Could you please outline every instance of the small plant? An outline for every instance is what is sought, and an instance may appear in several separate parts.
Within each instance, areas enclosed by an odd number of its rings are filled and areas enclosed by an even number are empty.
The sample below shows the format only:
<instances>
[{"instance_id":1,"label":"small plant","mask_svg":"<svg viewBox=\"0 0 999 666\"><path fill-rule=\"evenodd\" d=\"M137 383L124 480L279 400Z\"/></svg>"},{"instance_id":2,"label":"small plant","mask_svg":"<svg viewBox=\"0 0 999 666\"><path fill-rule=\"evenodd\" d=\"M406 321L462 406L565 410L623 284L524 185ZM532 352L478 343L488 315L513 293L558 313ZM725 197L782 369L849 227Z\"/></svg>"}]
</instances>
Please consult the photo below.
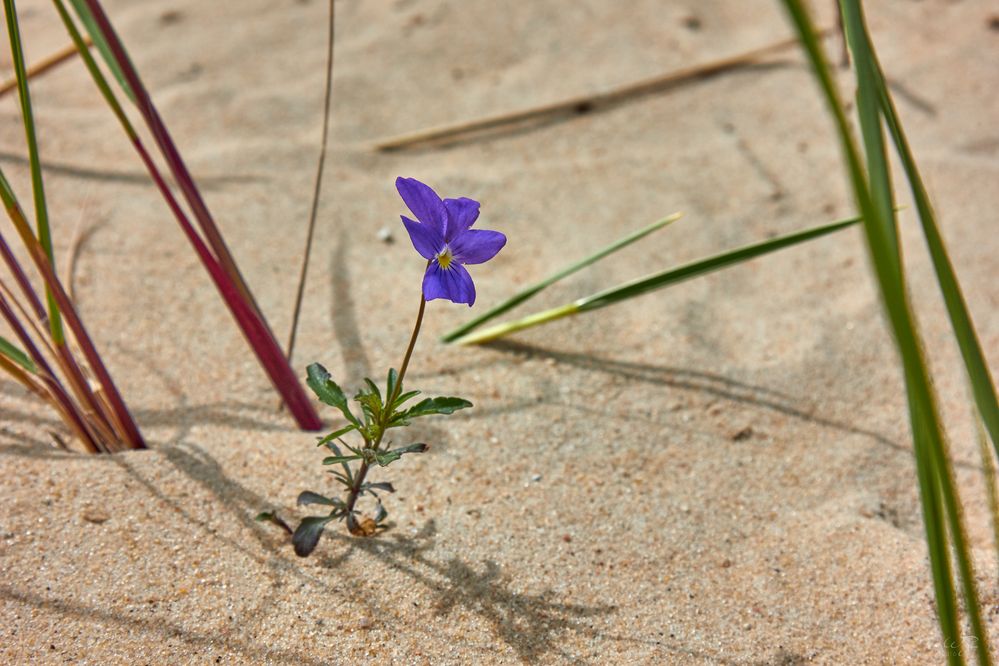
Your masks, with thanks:
<instances>
[{"instance_id":1,"label":"small plant","mask_svg":"<svg viewBox=\"0 0 999 666\"><path fill-rule=\"evenodd\" d=\"M399 194L418 220L401 217L415 249L427 262L416 322L399 370L389 369L384 391L368 377L353 399L360 408L359 417L351 410L346 395L322 365L315 363L309 366L307 384L323 402L339 410L347 423L319 440L318 446L324 446L332 453L322 464L336 466L331 472L344 489L345 497L329 497L310 491L300 493L298 505L320 505L332 508L327 515L305 517L293 534L295 553L304 557L313 551L326 525L333 520L344 520L349 532L356 536L370 536L378 530L388 515L379 493L394 493L394 486L386 481L371 482L366 479L373 466L386 467L407 454L425 452L429 446L421 442L394 447L388 431L407 426L416 418L453 412L473 406L471 402L457 397L434 397L412 402L421 392L416 390L404 391L403 383L421 327L427 300L441 299L472 305L475 300L475 287L464 265L483 263L493 258L507 242L501 232L471 228L479 214L479 202L466 198L442 200L430 187L412 178L398 178L396 184ZM375 504L374 517L360 517L357 503L367 495ZM273 513L264 513L257 518L282 523ZM344 440L347 435L362 440L355 446Z\"/></svg>"}]
</instances>

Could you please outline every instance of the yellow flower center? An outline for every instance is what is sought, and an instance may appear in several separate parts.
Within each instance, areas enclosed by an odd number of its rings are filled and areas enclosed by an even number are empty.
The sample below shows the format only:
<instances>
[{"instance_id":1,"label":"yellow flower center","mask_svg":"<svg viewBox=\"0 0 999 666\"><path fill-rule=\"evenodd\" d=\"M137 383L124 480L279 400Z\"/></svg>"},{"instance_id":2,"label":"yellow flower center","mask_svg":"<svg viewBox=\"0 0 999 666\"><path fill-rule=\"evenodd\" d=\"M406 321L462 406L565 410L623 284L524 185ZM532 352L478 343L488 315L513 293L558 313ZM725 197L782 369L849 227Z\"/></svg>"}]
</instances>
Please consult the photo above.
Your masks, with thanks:
<instances>
[{"instance_id":1,"label":"yellow flower center","mask_svg":"<svg viewBox=\"0 0 999 666\"><path fill-rule=\"evenodd\" d=\"M445 248L439 253L435 257L438 264L443 270L448 270L453 260L453 254L449 247L445 246Z\"/></svg>"}]
</instances>

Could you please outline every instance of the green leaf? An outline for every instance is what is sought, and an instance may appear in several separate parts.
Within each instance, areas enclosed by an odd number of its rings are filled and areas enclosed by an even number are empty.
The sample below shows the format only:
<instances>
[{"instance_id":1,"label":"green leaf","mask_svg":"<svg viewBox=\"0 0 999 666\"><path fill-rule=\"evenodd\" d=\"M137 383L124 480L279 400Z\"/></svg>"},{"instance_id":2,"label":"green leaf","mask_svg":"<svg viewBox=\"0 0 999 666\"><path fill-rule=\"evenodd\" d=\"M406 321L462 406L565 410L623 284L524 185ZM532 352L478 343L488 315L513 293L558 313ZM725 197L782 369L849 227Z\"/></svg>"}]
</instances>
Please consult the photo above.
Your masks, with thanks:
<instances>
[{"instance_id":1,"label":"green leaf","mask_svg":"<svg viewBox=\"0 0 999 666\"><path fill-rule=\"evenodd\" d=\"M322 464L325 465L340 464L355 460L362 459L363 455L337 455L335 456L330 456L323 459Z\"/></svg>"},{"instance_id":2,"label":"green leaf","mask_svg":"<svg viewBox=\"0 0 999 666\"><path fill-rule=\"evenodd\" d=\"M308 556L315 548L327 523L334 519L334 515L322 517L314 516L304 518L294 533L292 539L296 555L303 557Z\"/></svg>"},{"instance_id":3,"label":"green leaf","mask_svg":"<svg viewBox=\"0 0 999 666\"><path fill-rule=\"evenodd\" d=\"M472 407L474 405L470 401L456 397L437 397L433 398L426 398L404 412L397 415L397 418L408 420L424 416L438 414L451 414L458 410Z\"/></svg>"},{"instance_id":4,"label":"green leaf","mask_svg":"<svg viewBox=\"0 0 999 666\"><path fill-rule=\"evenodd\" d=\"M418 390L413 390L402 394L395 400L392 406L393 411L397 410L400 407L406 402L422 392Z\"/></svg>"},{"instance_id":5,"label":"green leaf","mask_svg":"<svg viewBox=\"0 0 999 666\"><path fill-rule=\"evenodd\" d=\"M351 424L350 425L335 431L318 440L317 447L327 445L332 441L352 431L357 429L357 425Z\"/></svg>"},{"instance_id":6,"label":"green leaf","mask_svg":"<svg viewBox=\"0 0 999 666\"><path fill-rule=\"evenodd\" d=\"M34 363L27 354L3 337L0 337L0 353L32 374L37 374L37 368Z\"/></svg>"},{"instance_id":7,"label":"green leaf","mask_svg":"<svg viewBox=\"0 0 999 666\"><path fill-rule=\"evenodd\" d=\"M374 495L373 490L378 490L390 493L394 493L396 488L389 482L369 482L363 484L361 487L361 491L367 491Z\"/></svg>"},{"instance_id":8,"label":"green leaf","mask_svg":"<svg viewBox=\"0 0 999 666\"><path fill-rule=\"evenodd\" d=\"M379 388L369 378L365 378L366 389L360 390L353 398L360 404L365 415L370 431L370 426L375 426L381 422L381 416L383 408L383 404L381 394ZM374 436L378 436L375 432Z\"/></svg>"},{"instance_id":9,"label":"green leaf","mask_svg":"<svg viewBox=\"0 0 999 666\"><path fill-rule=\"evenodd\" d=\"M369 378L365 377L364 380L365 383L368 388L368 392L373 396L377 398L377 403L380 407L383 402L382 396L379 387Z\"/></svg>"},{"instance_id":10,"label":"green leaf","mask_svg":"<svg viewBox=\"0 0 999 666\"><path fill-rule=\"evenodd\" d=\"M310 491L304 491L297 497L296 504L300 506L312 504L317 504L331 506L336 506L337 502L334 500Z\"/></svg>"},{"instance_id":11,"label":"green leaf","mask_svg":"<svg viewBox=\"0 0 999 666\"><path fill-rule=\"evenodd\" d=\"M386 451L373 451L374 458L379 465L383 467L387 466L402 457L402 455L409 453L421 453L426 451L429 447L424 443L417 443L403 447Z\"/></svg>"},{"instance_id":12,"label":"green leaf","mask_svg":"<svg viewBox=\"0 0 999 666\"><path fill-rule=\"evenodd\" d=\"M346 419L359 428L362 424L350 411L347 399L341 388L334 382L325 367L318 363L308 365L307 372L307 384L319 398L323 402L340 410Z\"/></svg>"},{"instance_id":13,"label":"green leaf","mask_svg":"<svg viewBox=\"0 0 999 666\"><path fill-rule=\"evenodd\" d=\"M860 222L861 218L855 217L779 237L726 252L676 268L670 269L611 288L562 306L530 315L521 319L497 325L455 340L456 344L478 344L564 317L608 306L764 255L844 229Z\"/></svg>"},{"instance_id":14,"label":"green leaf","mask_svg":"<svg viewBox=\"0 0 999 666\"><path fill-rule=\"evenodd\" d=\"M115 78L125 93L133 103L137 103L135 94L128 83L123 71L115 56L86 3L85 0L69 0L84 26L91 39Z\"/></svg>"},{"instance_id":15,"label":"green leaf","mask_svg":"<svg viewBox=\"0 0 999 666\"><path fill-rule=\"evenodd\" d=\"M397 389L398 374L395 368L390 368L387 374L386 387L386 391L385 395L388 400L391 400L393 396L396 396L397 392L402 390L400 384Z\"/></svg>"},{"instance_id":16,"label":"green leaf","mask_svg":"<svg viewBox=\"0 0 999 666\"><path fill-rule=\"evenodd\" d=\"M512 309L518 305L530 299L549 286L648 235L680 219L683 213L674 213L620 239L589 256L560 270L539 282L524 289L500 304L443 336L442 341L450 342L465 335L482 324Z\"/></svg>"}]
</instances>

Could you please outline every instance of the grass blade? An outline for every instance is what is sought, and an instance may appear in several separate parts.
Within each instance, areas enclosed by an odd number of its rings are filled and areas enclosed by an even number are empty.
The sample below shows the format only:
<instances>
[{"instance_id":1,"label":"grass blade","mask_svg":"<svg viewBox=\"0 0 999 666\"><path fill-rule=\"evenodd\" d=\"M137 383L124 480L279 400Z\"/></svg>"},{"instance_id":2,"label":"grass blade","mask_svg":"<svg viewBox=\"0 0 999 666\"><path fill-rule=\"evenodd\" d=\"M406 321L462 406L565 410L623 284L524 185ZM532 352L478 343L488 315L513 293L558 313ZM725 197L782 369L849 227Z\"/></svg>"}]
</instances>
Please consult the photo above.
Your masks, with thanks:
<instances>
[{"instance_id":1,"label":"grass blade","mask_svg":"<svg viewBox=\"0 0 999 666\"><path fill-rule=\"evenodd\" d=\"M531 315L527 317L488 328L478 333L472 333L456 340L456 344L476 344L499 338L508 334L567 316L601 308L708 273L841 230L858 223L861 218L851 218L761 242L638 279L578 300L563 306Z\"/></svg>"},{"instance_id":2,"label":"grass blade","mask_svg":"<svg viewBox=\"0 0 999 666\"><path fill-rule=\"evenodd\" d=\"M839 97L807 11L800 0L783 0L795 27L836 125L854 194L864 219L864 230L882 300L902 359L927 542L937 603L938 620L950 664L964 663L956 598L948 554L948 527L960 576L965 605L977 642L977 655L980 663L990 663L988 644L980 620L980 605L976 590L951 469L936 400L906 291L893 214L885 216L884 203L890 192L871 193L870 187L883 188L890 186L889 179L876 174L868 181ZM869 113L876 95L867 43L853 52L861 103L858 107L867 147L876 153L867 157L873 169L880 169L884 156L878 149L876 136L880 131L881 116ZM858 37L866 34L859 2L843 0L841 4L852 47L858 45Z\"/></svg>"},{"instance_id":3,"label":"grass blade","mask_svg":"<svg viewBox=\"0 0 999 666\"><path fill-rule=\"evenodd\" d=\"M0 336L0 354L12 361L28 372L37 375L38 369L27 354L8 340Z\"/></svg>"},{"instance_id":4,"label":"grass blade","mask_svg":"<svg viewBox=\"0 0 999 666\"><path fill-rule=\"evenodd\" d=\"M97 48L103 59L117 81L131 101L137 104L137 99L124 73L118 63L107 41L98 26L91 11L83 0L69 0L93 43Z\"/></svg>"},{"instance_id":5,"label":"grass blade","mask_svg":"<svg viewBox=\"0 0 999 666\"><path fill-rule=\"evenodd\" d=\"M487 321L499 316L532 298L549 286L617 251L678 220L683 214L678 212L661 219L614 242L591 255L560 270L537 283L526 288L486 312L444 335L441 339L445 342L451 342L467 334Z\"/></svg>"},{"instance_id":6,"label":"grass blade","mask_svg":"<svg viewBox=\"0 0 999 666\"><path fill-rule=\"evenodd\" d=\"M194 229L117 102L114 95L93 59L83 45L82 38L62 4L62 0L54 0L61 16L95 82L121 123L175 217L195 249L268 377L300 427L306 430L319 430L322 425L313 405L303 389L240 273L197 187L113 28L98 0L83 0L96 29L101 34L168 166L207 241L210 251Z\"/></svg>"},{"instance_id":7,"label":"grass blade","mask_svg":"<svg viewBox=\"0 0 999 666\"><path fill-rule=\"evenodd\" d=\"M55 273L50 261L39 241L33 235L8 181L0 170L0 196L9 216L47 286L55 299L87 361L101 386L109 406L114 425L122 440L131 448L145 448L145 443L110 375ZM56 346L67 354L66 360L72 363L72 357L68 355L68 348L64 344Z\"/></svg>"},{"instance_id":8,"label":"grass blade","mask_svg":"<svg viewBox=\"0 0 999 666\"><path fill-rule=\"evenodd\" d=\"M28 84L28 80L16 9L14 0L4 0L4 7L12 56L18 88L22 119L27 143L38 238L48 257L50 262L54 267L54 256L38 148L37 137ZM64 340L64 333L57 304L50 290L47 290L50 329L55 343L60 345Z\"/></svg>"},{"instance_id":9,"label":"grass blade","mask_svg":"<svg viewBox=\"0 0 999 666\"><path fill-rule=\"evenodd\" d=\"M908 181L940 288L972 388L973 397L997 455L999 457L999 399L962 291L942 238L933 208L901 123L879 62L865 30L863 36L870 54L873 82L877 89L880 107Z\"/></svg>"}]
</instances>

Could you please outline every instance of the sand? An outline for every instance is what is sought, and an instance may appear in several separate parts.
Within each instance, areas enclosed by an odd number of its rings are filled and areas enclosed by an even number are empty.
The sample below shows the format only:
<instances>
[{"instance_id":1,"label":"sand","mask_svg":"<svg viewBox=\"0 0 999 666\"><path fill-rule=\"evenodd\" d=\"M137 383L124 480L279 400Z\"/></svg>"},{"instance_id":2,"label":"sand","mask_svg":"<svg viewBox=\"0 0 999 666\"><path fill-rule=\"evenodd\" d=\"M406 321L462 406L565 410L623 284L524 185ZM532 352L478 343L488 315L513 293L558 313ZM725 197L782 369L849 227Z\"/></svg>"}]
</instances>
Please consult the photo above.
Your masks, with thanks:
<instances>
[{"instance_id":1,"label":"sand","mask_svg":"<svg viewBox=\"0 0 999 666\"><path fill-rule=\"evenodd\" d=\"M308 514L294 502L302 489L333 492L312 435L294 429L183 237L78 61L39 77L33 88L60 262L65 262L76 228L87 232L72 279L86 321L152 448L110 457L69 454L52 447L59 422L8 379L0 380L0 661L7 663L171 664L506 663L860 664L941 662L900 374L857 229L587 316L557 322L485 348L449 348L435 339L471 314L464 306L432 302L408 383L429 393L465 395L475 409L415 425L409 434L433 447L374 475L399 489L386 503L393 526L375 538L359 541L333 529L309 559L298 559L281 531L252 517L270 507L292 522ZM506 232L510 243L494 262L473 268L480 308L641 225L680 209L683 221L555 287L518 311L526 314L705 254L852 214L832 127L807 70L794 49L769 62L563 121L444 148L380 154L370 144L391 135L585 94L763 46L791 34L775 2L459 2L344 0L338 7L333 123L320 220L295 366L319 360L350 388L399 362L416 309L422 265L399 226L395 176L417 176L447 195L483 201L482 226ZM106 4L279 338L288 330L320 135L326 8L322 1L112 2ZM999 369L997 130L999 36L992 2L870 2L871 24L994 373ZM951 434L991 632L998 640L996 574L968 396L912 208L901 213L906 255ZM30 198L15 96L0 99L1 164L25 199ZM20 1L30 62L68 42L47 2ZM378 240L387 226L397 242Z\"/></svg>"}]
</instances>

